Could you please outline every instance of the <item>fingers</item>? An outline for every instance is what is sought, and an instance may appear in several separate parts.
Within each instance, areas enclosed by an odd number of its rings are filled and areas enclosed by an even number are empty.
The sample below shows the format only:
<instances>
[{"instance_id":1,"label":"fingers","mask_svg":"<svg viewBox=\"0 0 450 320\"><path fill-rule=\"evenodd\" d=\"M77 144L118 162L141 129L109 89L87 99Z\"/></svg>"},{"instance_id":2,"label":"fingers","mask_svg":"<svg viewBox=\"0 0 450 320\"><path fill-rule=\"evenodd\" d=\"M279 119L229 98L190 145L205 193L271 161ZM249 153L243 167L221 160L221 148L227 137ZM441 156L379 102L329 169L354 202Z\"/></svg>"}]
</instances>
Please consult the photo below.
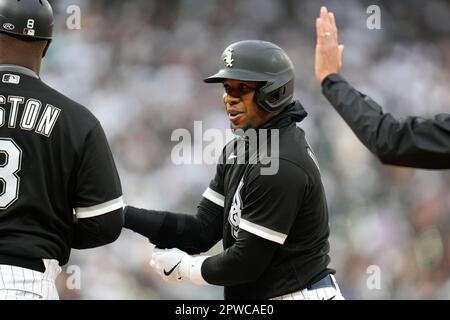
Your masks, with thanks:
<instances>
[{"instance_id":1,"label":"fingers","mask_svg":"<svg viewBox=\"0 0 450 320\"><path fill-rule=\"evenodd\" d=\"M339 48L339 52L341 59L342 60L344 49L345 48L344 45L339 45L338 48Z\"/></svg>"},{"instance_id":2,"label":"fingers","mask_svg":"<svg viewBox=\"0 0 450 320\"><path fill-rule=\"evenodd\" d=\"M320 18L317 18L316 21L316 29L317 43L321 43L322 39L323 31L322 22Z\"/></svg>"},{"instance_id":3,"label":"fingers","mask_svg":"<svg viewBox=\"0 0 450 320\"><path fill-rule=\"evenodd\" d=\"M345 49L344 45L340 45L338 46L339 52L339 70L342 66L343 61L343 57L344 47Z\"/></svg>"},{"instance_id":4,"label":"fingers","mask_svg":"<svg viewBox=\"0 0 450 320\"><path fill-rule=\"evenodd\" d=\"M159 265L158 261L161 256L165 251L165 249L159 249L155 247L154 249L153 247L153 253L151 254L150 265L152 268L156 268L156 270L159 266Z\"/></svg>"},{"instance_id":5,"label":"fingers","mask_svg":"<svg viewBox=\"0 0 450 320\"><path fill-rule=\"evenodd\" d=\"M338 33L335 21L335 18L333 12L329 12L329 16L331 31L332 35L336 42L338 42Z\"/></svg>"},{"instance_id":6,"label":"fingers","mask_svg":"<svg viewBox=\"0 0 450 320\"><path fill-rule=\"evenodd\" d=\"M336 27L334 14L328 11L327 7L322 6L320 10L320 16L316 20L316 24L317 42L319 45L324 43L330 40L329 38L333 39L337 44L338 40L337 27Z\"/></svg>"},{"instance_id":7,"label":"fingers","mask_svg":"<svg viewBox=\"0 0 450 320\"><path fill-rule=\"evenodd\" d=\"M166 251L166 249L160 249L155 247L153 250L153 254L160 254Z\"/></svg>"},{"instance_id":8,"label":"fingers","mask_svg":"<svg viewBox=\"0 0 450 320\"><path fill-rule=\"evenodd\" d=\"M342 65L342 59L344 47L339 45L338 38L338 32L335 20L334 14L325 7L321 7L320 12L320 16L316 20L317 42L315 53L315 72L317 80L321 83L326 76L333 73L338 73Z\"/></svg>"},{"instance_id":9,"label":"fingers","mask_svg":"<svg viewBox=\"0 0 450 320\"><path fill-rule=\"evenodd\" d=\"M331 30L331 24L328 9L324 6L322 6L320 10L320 19L322 23L323 29L322 31L326 32L330 32Z\"/></svg>"},{"instance_id":10,"label":"fingers","mask_svg":"<svg viewBox=\"0 0 450 320\"><path fill-rule=\"evenodd\" d=\"M324 22L322 23L327 24L328 22L328 11L326 7L324 6L322 6L320 10L320 19Z\"/></svg>"},{"instance_id":11,"label":"fingers","mask_svg":"<svg viewBox=\"0 0 450 320\"><path fill-rule=\"evenodd\" d=\"M157 266L157 262L161 254L160 252L154 252L151 256L150 262L150 266L154 268L158 267Z\"/></svg>"}]
</instances>

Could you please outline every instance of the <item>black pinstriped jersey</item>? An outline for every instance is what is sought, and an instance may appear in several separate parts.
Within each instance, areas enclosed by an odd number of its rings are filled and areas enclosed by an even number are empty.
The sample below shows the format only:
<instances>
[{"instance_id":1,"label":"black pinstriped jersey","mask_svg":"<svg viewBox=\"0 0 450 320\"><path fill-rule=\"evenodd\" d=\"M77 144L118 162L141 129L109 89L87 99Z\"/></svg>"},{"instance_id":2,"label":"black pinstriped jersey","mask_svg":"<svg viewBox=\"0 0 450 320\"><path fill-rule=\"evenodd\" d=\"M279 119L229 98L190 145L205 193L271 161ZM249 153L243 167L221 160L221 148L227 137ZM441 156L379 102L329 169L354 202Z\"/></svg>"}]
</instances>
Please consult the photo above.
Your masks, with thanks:
<instances>
[{"instance_id":1,"label":"black pinstriped jersey","mask_svg":"<svg viewBox=\"0 0 450 320\"><path fill-rule=\"evenodd\" d=\"M251 161L255 159L247 138L238 138L230 143L234 147L225 147L222 159L222 164L218 164L216 175L202 196L222 207L224 215L223 226L223 243L224 249L231 247L239 236L239 231L243 230L276 243L280 245L268 267L257 281L225 287L225 299L264 299L294 292L335 271L327 267L330 261L328 254L329 250L328 236L329 232L327 204L318 165L314 155L305 138L304 131L295 125L295 121L301 121L306 115L302 107L298 103L287 111L276 117L262 128L279 129L279 144L278 167L276 161L270 163L263 158L271 152L258 150L259 161ZM263 174L261 169L277 166L276 174ZM272 141L269 134L267 150L271 150Z\"/></svg>"},{"instance_id":2,"label":"black pinstriped jersey","mask_svg":"<svg viewBox=\"0 0 450 320\"><path fill-rule=\"evenodd\" d=\"M30 70L16 66L1 66L0 71L0 191L0 254L29 258L40 258L57 259L61 265L67 263L72 242L74 213L78 219L94 217L123 207L120 181L106 137L100 123L87 109L47 86Z\"/></svg>"}]
</instances>

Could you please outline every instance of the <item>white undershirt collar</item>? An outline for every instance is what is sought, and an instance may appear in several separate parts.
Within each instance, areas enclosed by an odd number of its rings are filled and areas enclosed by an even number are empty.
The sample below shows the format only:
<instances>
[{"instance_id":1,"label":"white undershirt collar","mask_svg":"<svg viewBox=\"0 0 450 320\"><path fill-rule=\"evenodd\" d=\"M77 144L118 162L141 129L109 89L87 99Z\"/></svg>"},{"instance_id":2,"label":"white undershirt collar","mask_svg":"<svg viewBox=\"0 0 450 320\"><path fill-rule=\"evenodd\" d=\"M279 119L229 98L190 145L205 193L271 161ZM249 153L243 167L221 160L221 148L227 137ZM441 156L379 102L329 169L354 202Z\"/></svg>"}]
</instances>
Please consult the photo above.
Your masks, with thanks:
<instances>
[{"instance_id":1,"label":"white undershirt collar","mask_svg":"<svg viewBox=\"0 0 450 320\"><path fill-rule=\"evenodd\" d=\"M22 66L11 64L0 64L0 72L6 71L7 72L21 73L22 74L39 79L39 76L32 70L28 68Z\"/></svg>"}]
</instances>

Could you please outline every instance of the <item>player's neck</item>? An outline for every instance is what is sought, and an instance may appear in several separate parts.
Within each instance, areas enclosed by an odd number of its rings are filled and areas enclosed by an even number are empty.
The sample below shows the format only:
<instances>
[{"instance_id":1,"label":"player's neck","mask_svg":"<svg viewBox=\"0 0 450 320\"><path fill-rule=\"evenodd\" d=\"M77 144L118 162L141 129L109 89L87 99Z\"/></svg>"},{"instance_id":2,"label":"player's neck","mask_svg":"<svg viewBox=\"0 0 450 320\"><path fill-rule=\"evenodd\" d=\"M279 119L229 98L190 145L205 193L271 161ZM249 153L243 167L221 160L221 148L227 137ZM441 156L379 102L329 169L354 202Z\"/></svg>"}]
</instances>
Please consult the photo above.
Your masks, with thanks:
<instances>
[{"instance_id":1,"label":"player's neck","mask_svg":"<svg viewBox=\"0 0 450 320\"><path fill-rule=\"evenodd\" d=\"M20 57L5 57L0 56L0 65L3 64L7 64L21 66L29 69L33 71L39 76L40 72L40 61L31 61L28 59L20 59Z\"/></svg>"}]
</instances>

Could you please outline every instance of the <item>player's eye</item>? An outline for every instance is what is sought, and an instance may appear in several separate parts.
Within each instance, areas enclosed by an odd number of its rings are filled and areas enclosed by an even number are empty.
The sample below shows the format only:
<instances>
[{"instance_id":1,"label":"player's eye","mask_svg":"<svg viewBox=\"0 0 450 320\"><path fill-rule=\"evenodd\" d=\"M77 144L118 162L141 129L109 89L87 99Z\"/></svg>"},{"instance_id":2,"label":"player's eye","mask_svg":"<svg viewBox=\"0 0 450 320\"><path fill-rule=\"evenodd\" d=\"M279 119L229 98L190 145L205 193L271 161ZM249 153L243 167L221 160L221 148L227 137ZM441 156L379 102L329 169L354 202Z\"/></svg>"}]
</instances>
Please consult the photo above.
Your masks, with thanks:
<instances>
[{"instance_id":1,"label":"player's eye","mask_svg":"<svg viewBox=\"0 0 450 320\"><path fill-rule=\"evenodd\" d=\"M223 85L225 93L227 94L234 97L240 97L249 93L257 89L255 88L257 87L252 87L245 83L240 83L233 87L227 84L225 84Z\"/></svg>"},{"instance_id":2,"label":"player's eye","mask_svg":"<svg viewBox=\"0 0 450 320\"><path fill-rule=\"evenodd\" d=\"M224 91L225 91L227 95L235 97L240 97L242 94L240 88L235 88L227 84L225 84L224 87Z\"/></svg>"},{"instance_id":3,"label":"player's eye","mask_svg":"<svg viewBox=\"0 0 450 320\"><path fill-rule=\"evenodd\" d=\"M240 83L239 86L239 91L244 92L248 90L249 90L249 88L246 84L242 83Z\"/></svg>"}]
</instances>

